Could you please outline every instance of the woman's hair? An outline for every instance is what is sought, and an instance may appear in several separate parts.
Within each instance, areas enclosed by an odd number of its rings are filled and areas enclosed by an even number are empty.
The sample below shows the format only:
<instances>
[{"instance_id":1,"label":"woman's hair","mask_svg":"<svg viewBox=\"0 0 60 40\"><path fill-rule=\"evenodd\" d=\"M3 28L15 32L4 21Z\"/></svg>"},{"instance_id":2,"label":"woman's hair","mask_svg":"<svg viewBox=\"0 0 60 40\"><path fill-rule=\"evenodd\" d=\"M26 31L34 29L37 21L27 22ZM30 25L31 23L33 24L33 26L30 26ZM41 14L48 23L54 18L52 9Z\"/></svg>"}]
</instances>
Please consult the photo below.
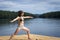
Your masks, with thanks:
<instances>
[{"instance_id":1,"label":"woman's hair","mask_svg":"<svg viewBox=\"0 0 60 40\"><path fill-rule=\"evenodd\" d=\"M23 12L21 9L19 12L18 10L18 16L20 17Z\"/></svg>"}]
</instances>

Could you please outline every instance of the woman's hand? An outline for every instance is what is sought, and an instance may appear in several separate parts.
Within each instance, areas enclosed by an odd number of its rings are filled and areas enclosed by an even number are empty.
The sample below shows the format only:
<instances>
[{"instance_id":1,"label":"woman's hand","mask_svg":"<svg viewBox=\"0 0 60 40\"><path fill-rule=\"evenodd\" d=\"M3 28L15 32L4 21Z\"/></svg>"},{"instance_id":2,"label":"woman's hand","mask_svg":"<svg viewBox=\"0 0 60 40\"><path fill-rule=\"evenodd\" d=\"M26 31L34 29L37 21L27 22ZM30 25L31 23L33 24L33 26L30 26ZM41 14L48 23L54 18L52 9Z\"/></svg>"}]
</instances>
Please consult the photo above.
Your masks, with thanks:
<instances>
[{"instance_id":1,"label":"woman's hand","mask_svg":"<svg viewBox=\"0 0 60 40\"><path fill-rule=\"evenodd\" d=\"M12 23L14 21L9 21Z\"/></svg>"}]
</instances>

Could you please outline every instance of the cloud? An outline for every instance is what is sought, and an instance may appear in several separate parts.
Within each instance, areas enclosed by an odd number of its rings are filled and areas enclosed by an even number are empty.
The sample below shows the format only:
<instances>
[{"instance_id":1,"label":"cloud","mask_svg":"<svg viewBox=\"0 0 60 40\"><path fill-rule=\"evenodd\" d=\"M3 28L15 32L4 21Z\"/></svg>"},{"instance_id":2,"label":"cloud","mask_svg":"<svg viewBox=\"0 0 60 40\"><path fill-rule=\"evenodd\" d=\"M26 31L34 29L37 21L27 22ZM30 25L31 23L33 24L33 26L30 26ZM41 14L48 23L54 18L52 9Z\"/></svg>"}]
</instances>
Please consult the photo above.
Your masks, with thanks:
<instances>
[{"instance_id":1,"label":"cloud","mask_svg":"<svg viewBox=\"0 0 60 40\"><path fill-rule=\"evenodd\" d=\"M42 13L47 12L54 11L58 10L59 12L60 8L59 10L60 6L60 1L58 0L15 0L17 1L13 0L14 1L10 0L4 0L6 1L2 0L4 1L0 1L0 9L6 10L10 10L17 11L21 9L22 10L33 13Z\"/></svg>"}]
</instances>

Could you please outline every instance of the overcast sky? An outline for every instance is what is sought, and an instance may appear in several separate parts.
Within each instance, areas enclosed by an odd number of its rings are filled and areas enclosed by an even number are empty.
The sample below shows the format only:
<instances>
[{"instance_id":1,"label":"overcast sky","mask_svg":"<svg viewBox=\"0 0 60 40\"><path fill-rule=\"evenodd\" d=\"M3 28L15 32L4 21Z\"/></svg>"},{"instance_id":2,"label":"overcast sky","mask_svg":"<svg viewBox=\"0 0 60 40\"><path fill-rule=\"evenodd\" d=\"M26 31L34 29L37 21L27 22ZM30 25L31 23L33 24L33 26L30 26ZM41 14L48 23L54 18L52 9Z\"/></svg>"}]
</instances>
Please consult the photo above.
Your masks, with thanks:
<instances>
[{"instance_id":1,"label":"overcast sky","mask_svg":"<svg viewBox=\"0 0 60 40\"><path fill-rule=\"evenodd\" d=\"M32 13L36 14L40 14L52 11L60 11L60 0L0 0L0 10L5 10L16 11L23 10L23 11Z\"/></svg>"}]
</instances>

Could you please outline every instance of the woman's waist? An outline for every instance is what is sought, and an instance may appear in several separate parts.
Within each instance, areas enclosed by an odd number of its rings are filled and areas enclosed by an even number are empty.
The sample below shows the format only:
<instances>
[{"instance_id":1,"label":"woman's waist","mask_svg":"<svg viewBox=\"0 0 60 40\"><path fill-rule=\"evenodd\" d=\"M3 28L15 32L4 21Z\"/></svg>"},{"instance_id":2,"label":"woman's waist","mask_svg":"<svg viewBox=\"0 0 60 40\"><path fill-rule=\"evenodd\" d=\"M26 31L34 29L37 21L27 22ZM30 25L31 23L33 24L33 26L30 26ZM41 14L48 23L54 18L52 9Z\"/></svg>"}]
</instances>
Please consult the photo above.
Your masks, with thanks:
<instances>
[{"instance_id":1,"label":"woman's waist","mask_svg":"<svg viewBox=\"0 0 60 40\"><path fill-rule=\"evenodd\" d=\"M17 25L20 27L24 26L24 24L19 24L21 25Z\"/></svg>"}]
</instances>

